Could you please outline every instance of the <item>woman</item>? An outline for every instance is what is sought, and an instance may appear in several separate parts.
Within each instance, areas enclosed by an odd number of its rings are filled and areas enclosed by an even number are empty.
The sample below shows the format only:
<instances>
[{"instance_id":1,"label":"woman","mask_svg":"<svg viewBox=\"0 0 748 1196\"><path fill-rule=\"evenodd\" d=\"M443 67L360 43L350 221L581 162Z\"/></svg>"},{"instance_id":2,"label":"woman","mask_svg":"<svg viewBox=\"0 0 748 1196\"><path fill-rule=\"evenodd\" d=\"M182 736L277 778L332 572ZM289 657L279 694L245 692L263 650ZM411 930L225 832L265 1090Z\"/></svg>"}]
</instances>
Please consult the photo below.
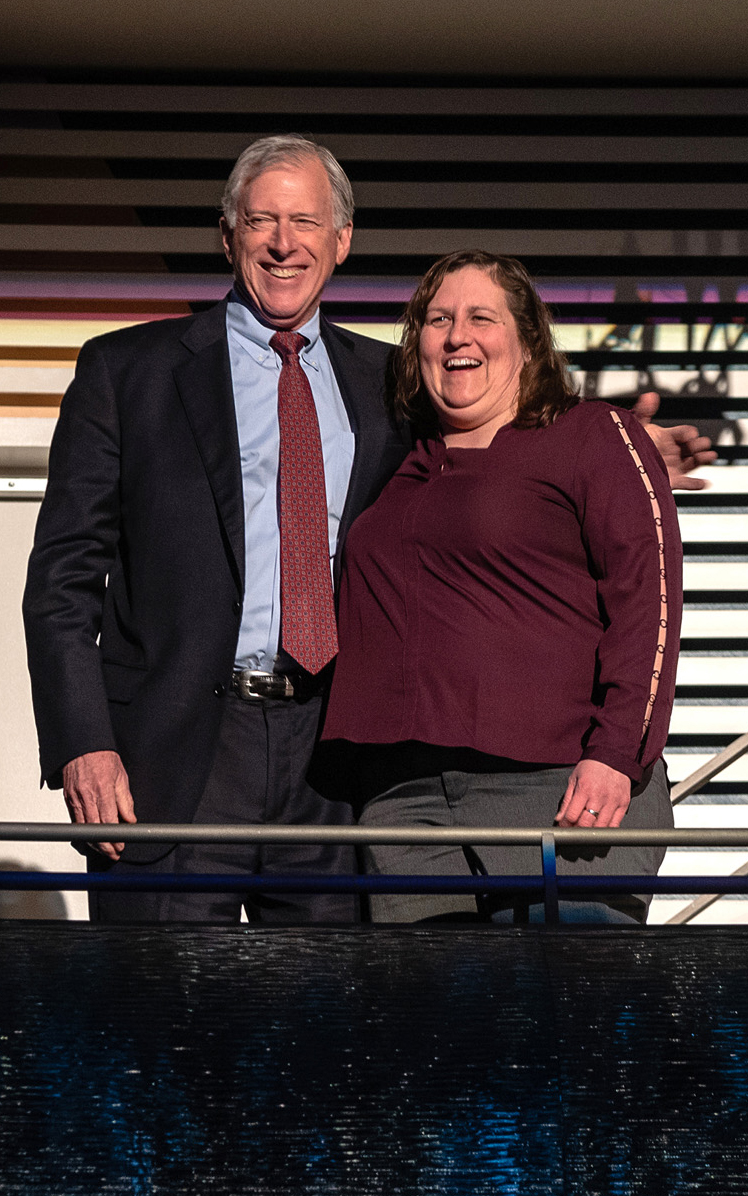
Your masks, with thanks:
<instances>
[{"instance_id":1,"label":"woman","mask_svg":"<svg viewBox=\"0 0 748 1196\"><path fill-rule=\"evenodd\" d=\"M398 410L424 429L423 437L374 505L359 518L349 534L340 603L340 650L323 737L357 743L365 825L619 827L669 828L672 816L662 755L674 693L681 600L681 553L675 508L662 460L634 418L602 402L579 402L553 344L548 314L523 267L512 259L473 252L448 255L429 269L407 308L398 368ZM378 873L538 873L538 848L372 847L367 850L367 870ZM655 873L664 854L654 848L623 848L561 853L561 874ZM374 921L403 921L477 915L474 897L390 895L371 899ZM647 895L563 904L564 919L646 920ZM527 918L526 902L493 901L494 920Z\"/></svg>"}]
</instances>

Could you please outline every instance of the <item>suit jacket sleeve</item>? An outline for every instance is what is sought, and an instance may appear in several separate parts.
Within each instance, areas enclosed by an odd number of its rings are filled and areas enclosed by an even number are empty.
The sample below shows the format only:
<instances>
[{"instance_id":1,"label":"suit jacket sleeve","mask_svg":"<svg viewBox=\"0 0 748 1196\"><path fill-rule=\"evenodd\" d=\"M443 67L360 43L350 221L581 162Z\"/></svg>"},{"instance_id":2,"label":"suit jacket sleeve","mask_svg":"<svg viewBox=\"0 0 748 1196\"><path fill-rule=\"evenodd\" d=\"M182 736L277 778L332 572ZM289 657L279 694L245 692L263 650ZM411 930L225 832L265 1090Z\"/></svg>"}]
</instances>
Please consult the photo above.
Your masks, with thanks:
<instances>
[{"instance_id":1,"label":"suit jacket sleeve","mask_svg":"<svg viewBox=\"0 0 748 1196\"><path fill-rule=\"evenodd\" d=\"M78 361L75 378L63 400L50 454L49 482L39 516L29 567L23 607L33 699L40 744L42 780L59 786L61 766L85 752L116 749L109 713L97 643L108 571L113 563L119 537L119 424L114 392L101 345L95 340L84 345Z\"/></svg>"}]
</instances>

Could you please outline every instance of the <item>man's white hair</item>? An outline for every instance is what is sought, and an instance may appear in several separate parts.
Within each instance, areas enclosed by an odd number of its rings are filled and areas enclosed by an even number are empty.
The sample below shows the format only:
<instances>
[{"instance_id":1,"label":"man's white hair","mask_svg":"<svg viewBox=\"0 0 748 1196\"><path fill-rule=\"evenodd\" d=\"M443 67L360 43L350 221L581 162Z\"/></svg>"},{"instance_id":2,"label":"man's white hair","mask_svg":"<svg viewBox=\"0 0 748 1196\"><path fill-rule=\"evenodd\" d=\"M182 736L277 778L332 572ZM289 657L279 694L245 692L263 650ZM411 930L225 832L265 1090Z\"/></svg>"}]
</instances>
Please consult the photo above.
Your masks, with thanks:
<instances>
[{"instance_id":1,"label":"man's white hair","mask_svg":"<svg viewBox=\"0 0 748 1196\"><path fill-rule=\"evenodd\" d=\"M223 214L230 228L235 228L239 199L242 191L246 185L270 168L285 164L302 164L312 159L319 161L325 170L331 185L332 192L334 227L337 232L353 219L354 201L350 182L343 169L329 150L298 134L284 134L263 138L253 143L239 156L227 181L222 198Z\"/></svg>"}]
</instances>

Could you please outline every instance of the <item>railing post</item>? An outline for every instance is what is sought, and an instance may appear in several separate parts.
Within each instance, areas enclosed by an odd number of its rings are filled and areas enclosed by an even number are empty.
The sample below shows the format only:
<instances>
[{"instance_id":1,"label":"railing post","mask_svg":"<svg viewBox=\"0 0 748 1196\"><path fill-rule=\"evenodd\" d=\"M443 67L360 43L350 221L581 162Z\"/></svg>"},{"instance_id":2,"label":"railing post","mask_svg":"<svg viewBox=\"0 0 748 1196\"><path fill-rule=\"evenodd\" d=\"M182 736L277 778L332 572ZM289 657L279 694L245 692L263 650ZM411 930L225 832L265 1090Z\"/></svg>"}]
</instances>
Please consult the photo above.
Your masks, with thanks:
<instances>
[{"instance_id":1,"label":"railing post","mask_svg":"<svg viewBox=\"0 0 748 1196\"><path fill-rule=\"evenodd\" d=\"M555 837L553 833L544 833L541 840L542 862L544 885L544 907L546 924L558 925L559 921L559 909L556 860Z\"/></svg>"}]
</instances>

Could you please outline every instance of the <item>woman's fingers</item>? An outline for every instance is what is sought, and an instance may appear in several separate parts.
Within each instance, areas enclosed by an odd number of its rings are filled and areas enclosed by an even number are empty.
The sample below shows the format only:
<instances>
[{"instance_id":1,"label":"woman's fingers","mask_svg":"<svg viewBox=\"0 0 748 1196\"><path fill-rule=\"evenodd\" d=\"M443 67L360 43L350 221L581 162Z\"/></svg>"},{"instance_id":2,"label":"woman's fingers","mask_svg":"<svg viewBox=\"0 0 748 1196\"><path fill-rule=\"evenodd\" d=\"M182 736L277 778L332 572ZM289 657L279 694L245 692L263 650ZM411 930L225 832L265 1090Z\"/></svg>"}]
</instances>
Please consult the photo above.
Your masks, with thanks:
<instances>
[{"instance_id":1,"label":"woman's fingers","mask_svg":"<svg viewBox=\"0 0 748 1196\"><path fill-rule=\"evenodd\" d=\"M583 760L575 767L560 806L556 821L561 827L599 828L619 826L628 808L630 801L631 782L627 776L598 761Z\"/></svg>"}]
</instances>

